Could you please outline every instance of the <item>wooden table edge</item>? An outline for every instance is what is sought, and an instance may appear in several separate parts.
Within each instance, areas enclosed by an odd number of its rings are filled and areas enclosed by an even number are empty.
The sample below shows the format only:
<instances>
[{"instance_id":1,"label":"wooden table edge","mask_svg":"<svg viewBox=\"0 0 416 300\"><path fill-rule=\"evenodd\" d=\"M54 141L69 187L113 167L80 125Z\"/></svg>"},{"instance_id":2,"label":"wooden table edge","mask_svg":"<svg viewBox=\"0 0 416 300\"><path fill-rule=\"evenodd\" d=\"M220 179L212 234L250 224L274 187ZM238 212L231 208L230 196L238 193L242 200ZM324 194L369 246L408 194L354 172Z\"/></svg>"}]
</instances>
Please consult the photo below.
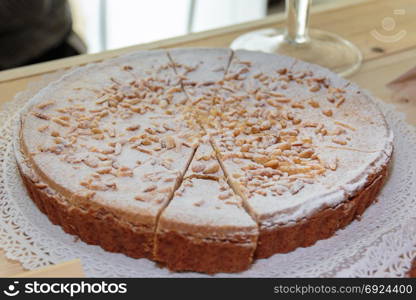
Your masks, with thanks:
<instances>
[{"instance_id":1,"label":"wooden table edge","mask_svg":"<svg viewBox=\"0 0 416 300\"><path fill-rule=\"evenodd\" d=\"M137 45L119 49L111 50L99 53L81 55L73 57L13 69L4 71L0 71L0 83L2 83L30 77L72 67L102 60L118 56L132 51L162 48L177 47L184 44L212 37L225 35L233 32L237 32L247 30L252 30L260 27L267 26L273 23L285 19L282 13L269 16L263 19L244 23L226 27L188 35L176 37L149 43ZM311 10L315 13L326 12L341 9L345 7L356 6L360 4L374 2L377 0L352 0L347 3L338 4L333 2L323 5L318 5ZM396 55L416 48L415 45L392 52L386 53L381 59L390 56ZM416 258L413 265L413 276L416 276ZM364 60L367 62L379 59L379 57L371 58ZM7 259L5 255L0 255L0 259L3 259L12 262L12 260ZM26 273L21 273L13 276L19 276ZM51 265L53 267L59 265Z\"/></svg>"},{"instance_id":2,"label":"wooden table edge","mask_svg":"<svg viewBox=\"0 0 416 300\"><path fill-rule=\"evenodd\" d=\"M74 278L85 277L85 275L81 263L81 259L74 259L69 261L48 266L36 269L29 271L22 272L11 276L13 278L70 278Z\"/></svg>"}]
</instances>

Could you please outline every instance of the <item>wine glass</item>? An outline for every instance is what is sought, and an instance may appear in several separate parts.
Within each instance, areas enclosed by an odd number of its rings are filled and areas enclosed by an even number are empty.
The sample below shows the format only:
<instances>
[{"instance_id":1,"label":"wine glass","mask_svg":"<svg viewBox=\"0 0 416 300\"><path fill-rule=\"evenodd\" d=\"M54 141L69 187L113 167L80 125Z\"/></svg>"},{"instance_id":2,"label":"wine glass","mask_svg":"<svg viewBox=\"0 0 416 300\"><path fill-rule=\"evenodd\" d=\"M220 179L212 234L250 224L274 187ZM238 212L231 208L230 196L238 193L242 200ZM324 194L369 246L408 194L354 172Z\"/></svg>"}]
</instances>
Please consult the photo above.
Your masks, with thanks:
<instances>
[{"instance_id":1,"label":"wine glass","mask_svg":"<svg viewBox=\"0 0 416 300\"><path fill-rule=\"evenodd\" d=\"M230 47L235 50L242 49L282 54L294 57L304 61L320 65L340 74L342 76L348 76L357 70L361 64L362 59L362 55L358 48L348 41L335 34L315 29L308 29L309 17L309 11L312 0L286 0L286 19L287 25L285 29L279 29L269 28L247 33L239 37L233 41Z\"/></svg>"}]
</instances>

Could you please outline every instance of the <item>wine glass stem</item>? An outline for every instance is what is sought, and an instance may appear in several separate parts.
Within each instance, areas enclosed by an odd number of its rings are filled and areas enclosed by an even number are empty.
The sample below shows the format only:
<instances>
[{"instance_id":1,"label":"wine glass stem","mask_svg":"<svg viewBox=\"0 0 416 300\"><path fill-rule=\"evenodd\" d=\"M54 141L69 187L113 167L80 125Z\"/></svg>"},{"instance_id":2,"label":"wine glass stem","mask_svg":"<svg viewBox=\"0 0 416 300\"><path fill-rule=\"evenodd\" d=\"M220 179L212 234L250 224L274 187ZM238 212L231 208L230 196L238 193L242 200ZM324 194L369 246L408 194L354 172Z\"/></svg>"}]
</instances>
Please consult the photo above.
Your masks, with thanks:
<instances>
[{"instance_id":1,"label":"wine glass stem","mask_svg":"<svg viewBox=\"0 0 416 300\"><path fill-rule=\"evenodd\" d=\"M286 0L286 19L287 25L285 35L285 37L288 42L300 44L308 41L308 31L309 15L309 11L311 0Z\"/></svg>"}]
</instances>

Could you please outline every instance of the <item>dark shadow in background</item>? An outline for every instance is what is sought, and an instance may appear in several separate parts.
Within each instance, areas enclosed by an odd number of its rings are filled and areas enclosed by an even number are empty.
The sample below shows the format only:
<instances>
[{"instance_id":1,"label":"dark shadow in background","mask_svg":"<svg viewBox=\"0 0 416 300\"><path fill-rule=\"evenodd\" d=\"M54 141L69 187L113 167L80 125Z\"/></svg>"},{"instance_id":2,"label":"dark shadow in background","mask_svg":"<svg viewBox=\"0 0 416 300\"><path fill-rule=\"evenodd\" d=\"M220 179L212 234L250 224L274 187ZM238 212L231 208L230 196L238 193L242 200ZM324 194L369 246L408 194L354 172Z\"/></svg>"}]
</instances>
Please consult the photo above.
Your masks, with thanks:
<instances>
[{"instance_id":1,"label":"dark shadow in background","mask_svg":"<svg viewBox=\"0 0 416 300\"><path fill-rule=\"evenodd\" d=\"M72 19L69 5L66 0L0 0L0 70L12 68L80 54L86 51L85 45L80 38L76 36L72 29Z\"/></svg>"}]
</instances>

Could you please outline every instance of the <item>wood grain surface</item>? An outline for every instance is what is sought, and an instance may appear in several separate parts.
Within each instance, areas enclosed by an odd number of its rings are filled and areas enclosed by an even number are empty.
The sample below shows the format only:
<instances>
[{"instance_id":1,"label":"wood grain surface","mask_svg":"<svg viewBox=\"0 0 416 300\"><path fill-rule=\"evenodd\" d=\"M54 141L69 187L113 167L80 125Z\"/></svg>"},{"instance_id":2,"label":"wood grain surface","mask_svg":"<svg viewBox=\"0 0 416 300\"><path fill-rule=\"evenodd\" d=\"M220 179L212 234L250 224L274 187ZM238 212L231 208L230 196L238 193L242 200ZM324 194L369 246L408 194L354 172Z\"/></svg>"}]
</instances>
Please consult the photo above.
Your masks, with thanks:
<instances>
[{"instance_id":1,"label":"wood grain surface","mask_svg":"<svg viewBox=\"0 0 416 300\"><path fill-rule=\"evenodd\" d=\"M369 90L376 96L386 102L394 103L398 110L405 112L409 123L416 125L416 99L400 100L393 100L391 91L386 88L386 84L416 65L416 6L413 0L352 0L339 4L335 1L312 8L311 26L336 33L350 40L362 51L364 59L361 69L348 78ZM133 50L180 47L228 47L232 40L243 33L252 30L275 26L283 26L284 15L278 14L263 19L233 26L184 36L95 54L83 55L0 72L0 104L5 103L12 100L16 93L26 89L28 83L39 80L44 74L116 56ZM0 251L0 276L12 276L23 271L20 263L5 259L4 252ZM388 42L376 39L371 32L375 30L387 36L392 35L400 31L405 31L405 36L395 42ZM385 30L382 25L384 17L392 17L395 21L395 28L390 31ZM405 14L394 14L398 9Z\"/></svg>"}]
</instances>

